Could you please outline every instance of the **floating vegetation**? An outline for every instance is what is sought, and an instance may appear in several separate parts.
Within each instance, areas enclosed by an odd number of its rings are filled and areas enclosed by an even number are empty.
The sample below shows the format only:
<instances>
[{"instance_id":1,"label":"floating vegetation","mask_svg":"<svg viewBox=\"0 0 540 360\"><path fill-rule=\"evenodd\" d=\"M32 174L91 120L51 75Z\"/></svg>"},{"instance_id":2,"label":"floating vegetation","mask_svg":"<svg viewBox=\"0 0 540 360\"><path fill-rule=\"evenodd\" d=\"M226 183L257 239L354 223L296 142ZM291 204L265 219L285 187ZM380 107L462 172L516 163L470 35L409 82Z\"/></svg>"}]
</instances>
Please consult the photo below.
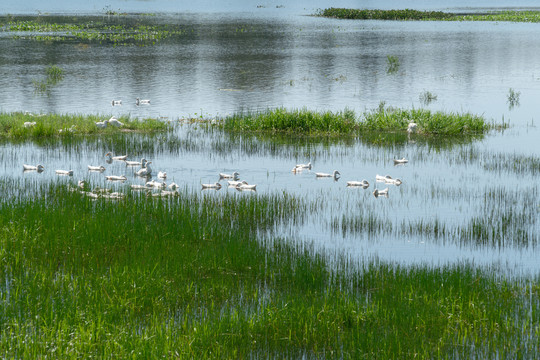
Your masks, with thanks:
<instances>
[{"instance_id":1,"label":"floating vegetation","mask_svg":"<svg viewBox=\"0 0 540 360\"><path fill-rule=\"evenodd\" d=\"M429 105L432 102L437 100L437 95L434 94L429 91L425 91L419 95L419 99L421 103L425 105Z\"/></svg>"},{"instance_id":2,"label":"floating vegetation","mask_svg":"<svg viewBox=\"0 0 540 360\"><path fill-rule=\"evenodd\" d=\"M520 102L519 103L520 94L522 94L518 91L516 91L512 88L509 88L509 91L507 97L507 102L509 106L510 110L511 109L516 106L519 106Z\"/></svg>"},{"instance_id":3,"label":"floating vegetation","mask_svg":"<svg viewBox=\"0 0 540 360\"><path fill-rule=\"evenodd\" d=\"M392 55L388 55L387 58L387 73L390 74L396 73L399 69L400 64L399 59L397 56Z\"/></svg>"},{"instance_id":4,"label":"floating vegetation","mask_svg":"<svg viewBox=\"0 0 540 360\"><path fill-rule=\"evenodd\" d=\"M327 8L318 12L317 16L345 19L370 20L394 20L409 21L413 20L436 21L497 21L520 22L540 22L540 11L506 11L483 13L473 13L469 14L434 11L423 11L407 9L401 10L378 10L335 8Z\"/></svg>"},{"instance_id":5,"label":"floating vegetation","mask_svg":"<svg viewBox=\"0 0 540 360\"><path fill-rule=\"evenodd\" d=\"M85 21L72 23L66 22L61 23L55 22L55 18L40 17L34 20L14 20L7 22L4 26L0 27L0 31L18 32L12 36L17 39L22 38L45 42L72 41L91 43L103 43L115 45L136 45L140 46L153 45L160 41L174 36L178 36L184 33L182 29L168 25L164 25L144 24L134 20L128 19L122 23L115 22L116 16L111 21L88 19ZM67 21L69 18L62 18Z\"/></svg>"},{"instance_id":6,"label":"floating vegetation","mask_svg":"<svg viewBox=\"0 0 540 360\"><path fill-rule=\"evenodd\" d=\"M124 124L121 129L111 126L104 129L100 129L96 126L96 122L104 120L107 117L96 115L66 115L48 114L16 113L0 113L0 137L4 137L14 139L41 139L49 137L96 134L100 133L107 134L130 131L139 132L159 132L168 131L172 129L171 125L166 122L151 118L140 120L121 117L120 119Z\"/></svg>"},{"instance_id":7,"label":"floating vegetation","mask_svg":"<svg viewBox=\"0 0 540 360\"><path fill-rule=\"evenodd\" d=\"M319 113L307 110L297 110L289 111L282 108L263 112L238 114L224 118L222 127L227 131L270 132L294 132L306 134L348 134L356 136L360 136L366 133L383 131L387 132L398 131L406 132L410 122L416 123L418 128L417 134L430 135L448 135L479 134L487 131L490 127L483 117L466 113L460 114L437 112L422 109L418 110L382 109L365 113L359 118L351 109L335 113L329 112Z\"/></svg>"},{"instance_id":8,"label":"floating vegetation","mask_svg":"<svg viewBox=\"0 0 540 360\"><path fill-rule=\"evenodd\" d=\"M48 95L51 87L55 85L64 78L64 70L59 67L55 65L49 65L46 70L46 80L32 80L33 86L34 84L34 89L36 93L44 93Z\"/></svg>"}]
</instances>

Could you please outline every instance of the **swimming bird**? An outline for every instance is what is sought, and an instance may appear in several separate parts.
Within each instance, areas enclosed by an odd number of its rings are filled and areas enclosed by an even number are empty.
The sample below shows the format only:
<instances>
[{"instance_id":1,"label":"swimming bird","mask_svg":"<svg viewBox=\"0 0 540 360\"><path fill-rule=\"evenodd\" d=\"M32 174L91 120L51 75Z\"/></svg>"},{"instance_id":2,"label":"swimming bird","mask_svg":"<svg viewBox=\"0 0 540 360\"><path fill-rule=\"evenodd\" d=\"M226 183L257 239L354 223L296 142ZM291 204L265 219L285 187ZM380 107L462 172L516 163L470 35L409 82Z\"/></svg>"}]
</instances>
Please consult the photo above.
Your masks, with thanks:
<instances>
[{"instance_id":1,"label":"swimming bird","mask_svg":"<svg viewBox=\"0 0 540 360\"><path fill-rule=\"evenodd\" d=\"M418 132L417 131L417 124L413 122L410 122L408 125L407 131L409 134L414 133Z\"/></svg>"},{"instance_id":2,"label":"swimming bird","mask_svg":"<svg viewBox=\"0 0 540 360\"><path fill-rule=\"evenodd\" d=\"M232 179L236 180L238 179L239 173L237 172L235 172L232 174L219 173L220 179Z\"/></svg>"},{"instance_id":3,"label":"swimming bird","mask_svg":"<svg viewBox=\"0 0 540 360\"><path fill-rule=\"evenodd\" d=\"M123 123L119 121L116 117L112 116L108 121L108 125L109 124L116 127L120 127L124 125Z\"/></svg>"},{"instance_id":4,"label":"swimming bird","mask_svg":"<svg viewBox=\"0 0 540 360\"><path fill-rule=\"evenodd\" d=\"M166 172L162 172L160 171L157 176L158 178L165 179L167 178L167 176Z\"/></svg>"},{"instance_id":5,"label":"swimming bird","mask_svg":"<svg viewBox=\"0 0 540 360\"><path fill-rule=\"evenodd\" d=\"M108 176L105 176L106 180L111 181L121 181L123 182L127 180L127 177L125 175L119 176L112 175Z\"/></svg>"},{"instance_id":6,"label":"swimming bird","mask_svg":"<svg viewBox=\"0 0 540 360\"><path fill-rule=\"evenodd\" d=\"M160 188L164 188L166 187L166 183L164 182L160 182L153 180L152 181L146 182L145 186L146 185L148 187Z\"/></svg>"},{"instance_id":7,"label":"swimming bird","mask_svg":"<svg viewBox=\"0 0 540 360\"><path fill-rule=\"evenodd\" d=\"M332 174L326 173L315 173L316 177L334 177L332 178L337 179L339 174L340 175L341 175L338 170L334 170Z\"/></svg>"},{"instance_id":8,"label":"swimming bird","mask_svg":"<svg viewBox=\"0 0 540 360\"><path fill-rule=\"evenodd\" d=\"M105 129L106 128L108 124L108 120L103 120L105 121L97 122L95 123L97 127L101 129Z\"/></svg>"},{"instance_id":9,"label":"swimming bird","mask_svg":"<svg viewBox=\"0 0 540 360\"><path fill-rule=\"evenodd\" d=\"M122 104L122 100L112 100L112 106L121 106Z\"/></svg>"},{"instance_id":10,"label":"swimming bird","mask_svg":"<svg viewBox=\"0 0 540 360\"><path fill-rule=\"evenodd\" d=\"M229 186L231 187L235 187L241 184L247 184L245 185L249 184L244 180L240 181L232 180L228 180L230 181L227 181Z\"/></svg>"},{"instance_id":11,"label":"swimming bird","mask_svg":"<svg viewBox=\"0 0 540 360\"><path fill-rule=\"evenodd\" d=\"M347 186L354 187L361 187L365 188L369 187L369 183L365 179L361 181L349 181L347 182Z\"/></svg>"},{"instance_id":12,"label":"swimming bird","mask_svg":"<svg viewBox=\"0 0 540 360\"><path fill-rule=\"evenodd\" d=\"M23 164L23 170L26 171L35 171L40 172L44 171L44 167L42 165L38 165L34 166L35 165L29 165Z\"/></svg>"},{"instance_id":13,"label":"swimming bird","mask_svg":"<svg viewBox=\"0 0 540 360\"><path fill-rule=\"evenodd\" d=\"M397 178L398 179L386 179L385 182L386 184L390 184L398 186L402 184L402 181L401 180Z\"/></svg>"},{"instance_id":14,"label":"swimming bird","mask_svg":"<svg viewBox=\"0 0 540 360\"><path fill-rule=\"evenodd\" d=\"M111 152L109 152L105 154L105 158L106 157L110 160L125 161L127 159L127 155L116 156L112 156Z\"/></svg>"},{"instance_id":15,"label":"swimming bird","mask_svg":"<svg viewBox=\"0 0 540 360\"><path fill-rule=\"evenodd\" d=\"M400 159L393 159L394 165L403 164L408 163L408 160L404 158Z\"/></svg>"},{"instance_id":16,"label":"swimming bird","mask_svg":"<svg viewBox=\"0 0 540 360\"><path fill-rule=\"evenodd\" d=\"M87 182L83 180L79 180L77 185L80 189L84 189L84 188L87 184Z\"/></svg>"},{"instance_id":17,"label":"swimming bird","mask_svg":"<svg viewBox=\"0 0 540 360\"><path fill-rule=\"evenodd\" d=\"M144 167L138 170L136 174L139 176L144 177L151 176L152 172L152 169L149 164L153 163L150 161L146 162L145 161Z\"/></svg>"},{"instance_id":18,"label":"swimming bird","mask_svg":"<svg viewBox=\"0 0 540 360\"><path fill-rule=\"evenodd\" d=\"M178 187L178 185L177 184L173 182L174 183L169 184L168 187L168 188L172 190L176 190Z\"/></svg>"},{"instance_id":19,"label":"swimming bird","mask_svg":"<svg viewBox=\"0 0 540 360\"><path fill-rule=\"evenodd\" d=\"M73 170L56 170L55 172L57 175L68 176L73 176Z\"/></svg>"},{"instance_id":20,"label":"swimming bird","mask_svg":"<svg viewBox=\"0 0 540 360\"><path fill-rule=\"evenodd\" d=\"M88 171L92 171L103 172L105 171L105 167L103 166L96 166L88 165Z\"/></svg>"},{"instance_id":21,"label":"swimming bird","mask_svg":"<svg viewBox=\"0 0 540 360\"><path fill-rule=\"evenodd\" d=\"M376 177L376 182L387 182L385 181L390 180L393 178L389 175L383 176L377 174Z\"/></svg>"},{"instance_id":22,"label":"swimming bird","mask_svg":"<svg viewBox=\"0 0 540 360\"><path fill-rule=\"evenodd\" d=\"M36 122L24 122L23 125L26 128L32 127L36 125Z\"/></svg>"},{"instance_id":23,"label":"swimming bird","mask_svg":"<svg viewBox=\"0 0 540 360\"><path fill-rule=\"evenodd\" d=\"M376 187L374 191L373 190L373 194L375 197L382 196L388 196L388 188L382 189L384 190L378 190Z\"/></svg>"},{"instance_id":24,"label":"swimming bird","mask_svg":"<svg viewBox=\"0 0 540 360\"><path fill-rule=\"evenodd\" d=\"M246 183L241 183L236 186L237 191L238 190L250 190L255 191L257 185L250 185Z\"/></svg>"},{"instance_id":25,"label":"swimming bird","mask_svg":"<svg viewBox=\"0 0 540 360\"><path fill-rule=\"evenodd\" d=\"M210 184L200 184L202 185L202 189L221 189L222 185L218 182Z\"/></svg>"},{"instance_id":26,"label":"swimming bird","mask_svg":"<svg viewBox=\"0 0 540 360\"><path fill-rule=\"evenodd\" d=\"M150 104L150 100L144 99L136 98L136 104L137 106L142 105L146 105Z\"/></svg>"},{"instance_id":27,"label":"swimming bird","mask_svg":"<svg viewBox=\"0 0 540 360\"><path fill-rule=\"evenodd\" d=\"M311 162L306 163L308 164L297 164L295 167L295 168L300 169L307 169L311 170L312 169L312 165Z\"/></svg>"},{"instance_id":28,"label":"swimming bird","mask_svg":"<svg viewBox=\"0 0 540 360\"><path fill-rule=\"evenodd\" d=\"M131 186L130 184L130 188L133 190L146 190L149 188L145 185L132 184Z\"/></svg>"},{"instance_id":29,"label":"swimming bird","mask_svg":"<svg viewBox=\"0 0 540 360\"><path fill-rule=\"evenodd\" d=\"M125 160L126 166L139 166L144 167L144 164L148 161L144 158L143 158L139 161L135 161Z\"/></svg>"}]
</instances>

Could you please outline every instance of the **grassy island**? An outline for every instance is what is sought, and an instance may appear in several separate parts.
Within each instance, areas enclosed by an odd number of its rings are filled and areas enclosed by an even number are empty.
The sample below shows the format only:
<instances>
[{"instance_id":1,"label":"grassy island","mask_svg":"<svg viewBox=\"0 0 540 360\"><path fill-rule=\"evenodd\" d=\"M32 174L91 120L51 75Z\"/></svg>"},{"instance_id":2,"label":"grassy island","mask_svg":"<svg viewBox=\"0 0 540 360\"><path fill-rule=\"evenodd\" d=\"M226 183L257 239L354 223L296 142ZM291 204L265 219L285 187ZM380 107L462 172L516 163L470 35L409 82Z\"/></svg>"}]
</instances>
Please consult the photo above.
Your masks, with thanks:
<instances>
[{"instance_id":1,"label":"grassy island","mask_svg":"<svg viewBox=\"0 0 540 360\"><path fill-rule=\"evenodd\" d=\"M343 19L372 20L389 20L412 21L497 21L520 22L540 22L540 11L505 11L485 13L467 13L469 14L434 11L422 11L409 9L397 10L379 10L336 8L328 8L320 11L317 15L319 16Z\"/></svg>"},{"instance_id":2,"label":"grassy island","mask_svg":"<svg viewBox=\"0 0 540 360\"><path fill-rule=\"evenodd\" d=\"M288 110L280 108L256 113L237 114L223 119L223 128L230 131L299 133L319 135L324 134L329 135L333 134L358 136L370 132L406 132L410 122L417 123L417 135L461 135L485 133L490 127L483 117L466 113L462 114L435 112L421 109L417 110L407 110L383 109L364 113L359 117L352 111L348 110L340 112L326 112L320 113L307 110Z\"/></svg>"},{"instance_id":3,"label":"grassy island","mask_svg":"<svg viewBox=\"0 0 540 360\"><path fill-rule=\"evenodd\" d=\"M121 117L117 119L124 125L120 127L108 126L102 129L97 126L95 122L101 122L110 118L110 116L90 115L72 115L42 114L38 115L29 113L0 113L0 137L19 140L24 139L32 139L54 137L61 137L79 135L102 134L110 134L122 132L138 132L145 133L166 131L170 129L170 125L166 122L151 118L140 120L127 117Z\"/></svg>"}]
</instances>

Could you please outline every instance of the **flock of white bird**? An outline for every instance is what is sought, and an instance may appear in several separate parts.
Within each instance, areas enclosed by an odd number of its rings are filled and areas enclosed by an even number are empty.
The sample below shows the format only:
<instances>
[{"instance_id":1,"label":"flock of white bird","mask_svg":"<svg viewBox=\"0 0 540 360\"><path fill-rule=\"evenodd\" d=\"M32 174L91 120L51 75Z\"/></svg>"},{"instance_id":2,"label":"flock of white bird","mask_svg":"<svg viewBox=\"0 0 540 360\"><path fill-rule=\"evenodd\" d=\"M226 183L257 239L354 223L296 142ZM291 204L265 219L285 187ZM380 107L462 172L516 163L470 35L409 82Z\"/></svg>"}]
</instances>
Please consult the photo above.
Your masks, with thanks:
<instances>
[{"instance_id":1,"label":"flock of white bird","mask_svg":"<svg viewBox=\"0 0 540 360\"><path fill-rule=\"evenodd\" d=\"M386 184L391 185L399 186L402 184L402 180L393 178L389 175L383 176L377 174L375 177L375 182L382 182ZM365 179L361 181L355 180L347 181L347 187L361 187L366 190L369 186L369 182ZM334 170L333 173L326 173L316 172L315 175L318 178L333 178L336 182L341 175L338 170ZM311 171L312 167L311 161L310 163L304 164L297 164L291 171L296 174L300 173L306 170ZM388 197L388 192L389 188L387 187L384 189L380 190L375 187L373 194L376 197L383 196ZM394 165L402 165L409 162L404 158L401 159L393 159Z\"/></svg>"}]
</instances>

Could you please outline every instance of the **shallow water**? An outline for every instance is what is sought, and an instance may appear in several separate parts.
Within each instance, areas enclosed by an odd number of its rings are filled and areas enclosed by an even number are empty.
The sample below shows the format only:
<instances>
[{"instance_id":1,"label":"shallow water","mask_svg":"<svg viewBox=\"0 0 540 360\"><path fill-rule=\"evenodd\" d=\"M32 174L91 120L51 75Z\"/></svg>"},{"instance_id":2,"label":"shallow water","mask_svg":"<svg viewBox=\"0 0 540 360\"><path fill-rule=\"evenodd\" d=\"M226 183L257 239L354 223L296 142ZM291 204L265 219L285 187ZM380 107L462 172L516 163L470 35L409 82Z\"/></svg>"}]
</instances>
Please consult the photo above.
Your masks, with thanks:
<instances>
[{"instance_id":1,"label":"shallow water","mask_svg":"<svg viewBox=\"0 0 540 360\"><path fill-rule=\"evenodd\" d=\"M379 258L406 264L426 263L436 265L465 261L488 266L496 265L511 273L538 273L538 243L540 230L539 193L540 132L536 118L536 101L540 96L540 24L343 21L304 16L314 12L296 5L278 8L273 4L239 13L215 6L212 11L172 9L160 1L112 3L112 9L167 12L141 21L166 23L186 29L185 35L145 47L90 44L71 42L50 43L13 39L11 33L0 32L0 110L65 113L91 113L161 117L171 121L185 117L220 117L240 111L280 107L319 110L354 109L358 113L377 107L382 100L389 106L478 113L498 123L507 121L511 128L466 141L429 141L413 136L394 140L385 146L362 140L285 138L275 139L228 135L194 125L178 125L173 136L129 136L114 140L102 138L62 144L5 144L1 145L0 177L22 180L30 188L40 182L88 180L95 185L125 189L129 183L143 183L122 163L105 164L105 151L153 160L154 170L165 170L170 180L193 189L217 180L217 173L238 171L243 179L256 184L258 193L286 191L315 204L316 210L305 224L279 229L278 234L330 252L345 253L355 258ZM65 70L65 77L46 94L35 93L32 81L43 78L47 65L54 64ZM404 180L400 187L389 185L389 198L375 198L372 194L375 184L380 189L387 186L374 181L376 173ZM126 184L106 184L102 174L88 173L87 164L107 166L106 174L129 175ZM477 220L483 228L496 229L494 235L474 236L462 235ZM5 13L32 13L32 1L7 6ZM22 172L22 163L43 163L47 170L42 174ZM312 161L314 170L295 175L290 172L295 163ZM316 179L314 171L332 172L335 168L341 172L341 180ZM396 73L387 73L387 55L397 55L400 65ZM347 189L346 180L369 180L369 189ZM510 88L520 92L519 104L511 108L506 99ZM78 8L80 13L97 13L107 5L95 4ZM419 99L424 90L437 94L437 100L425 105ZM74 169L74 179L55 176L54 169ZM72 7L61 3L50 12L76 12ZM150 106L135 106L136 97L152 99ZM394 166L392 158L409 158L407 165ZM434 232L424 228L436 224L445 228ZM123 106L111 106L112 99L123 99ZM371 219L371 229L357 224ZM391 1L378 7L396 8ZM215 196L236 190L223 188ZM430 7L426 2L417 2L419 8ZM496 6L511 7L511 3L500 3ZM456 9L467 4L454 3Z\"/></svg>"}]
</instances>

